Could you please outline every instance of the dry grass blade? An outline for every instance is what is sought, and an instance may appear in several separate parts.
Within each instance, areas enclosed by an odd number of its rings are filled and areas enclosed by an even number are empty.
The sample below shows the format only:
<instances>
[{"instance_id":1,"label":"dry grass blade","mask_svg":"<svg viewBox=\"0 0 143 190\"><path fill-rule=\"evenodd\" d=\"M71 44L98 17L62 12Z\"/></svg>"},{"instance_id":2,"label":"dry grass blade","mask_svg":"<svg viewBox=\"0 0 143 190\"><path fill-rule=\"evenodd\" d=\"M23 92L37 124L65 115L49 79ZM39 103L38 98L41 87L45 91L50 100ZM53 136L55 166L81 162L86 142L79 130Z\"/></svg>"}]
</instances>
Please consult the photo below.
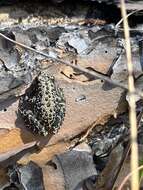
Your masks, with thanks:
<instances>
[{"instance_id":1,"label":"dry grass blade","mask_svg":"<svg viewBox=\"0 0 143 190\"><path fill-rule=\"evenodd\" d=\"M139 172L139 170L143 169L143 165L139 167L138 168L127 175L122 182L118 189L118 190L122 190L123 188L123 187L129 179L131 176L132 178L132 174L133 175L138 172Z\"/></svg>"},{"instance_id":2,"label":"dry grass blade","mask_svg":"<svg viewBox=\"0 0 143 190\"><path fill-rule=\"evenodd\" d=\"M129 101L130 110L129 114L131 135L131 172L132 172L138 168L138 154L137 135L137 126L136 109L135 90L133 74L133 68L131 54L130 36L129 32L129 28L126 14L125 1L123 0L121 0L121 9L123 20L124 30L126 45L127 66L128 68L128 87L130 96ZM138 170L136 173L135 171L131 177L131 189L134 190L138 190L139 188L139 177Z\"/></svg>"},{"instance_id":3,"label":"dry grass blade","mask_svg":"<svg viewBox=\"0 0 143 190\"><path fill-rule=\"evenodd\" d=\"M118 182L118 177L124 166L125 162L126 161L127 161L129 153L131 149L131 144L129 140L123 154L121 164L120 163L119 169L116 176L116 179L114 183L115 184L117 180ZM139 129L140 125L139 125L141 121L143 114L143 110L138 114L137 118L137 122L138 130L139 132ZM123 186L122 185L125 179L123 181L118 190L121 190Z\"/></svg>"},{"instance_id":4,"label":"dry grass blade","mask_svg":"<svg viewBox=\"0 0 143 190\"><path fill-rule=\"evenodd\" d=\"M120 25L123 21L123 18L121 19L120 20L115 26L115 30L118 30ZM126 18L127 18L137 12L139 12L139 10L136 10L132 12L127 15Z\"/></svg>"}]
</instances>

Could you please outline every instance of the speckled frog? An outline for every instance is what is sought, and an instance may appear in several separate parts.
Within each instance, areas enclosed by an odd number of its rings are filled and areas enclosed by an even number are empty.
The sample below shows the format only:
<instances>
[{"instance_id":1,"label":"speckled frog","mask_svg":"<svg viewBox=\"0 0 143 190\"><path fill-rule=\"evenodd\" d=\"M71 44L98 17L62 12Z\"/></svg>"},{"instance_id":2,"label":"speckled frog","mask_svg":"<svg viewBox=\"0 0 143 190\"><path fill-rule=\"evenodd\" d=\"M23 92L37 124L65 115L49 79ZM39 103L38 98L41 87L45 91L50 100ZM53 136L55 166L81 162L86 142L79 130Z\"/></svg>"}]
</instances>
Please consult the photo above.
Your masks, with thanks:
<instances>
[{"instance_id":1,"label":"speckled frog","mask_svg":"<svg viewBox=\"0 0 143 190\"><path fill-rule=\"evenodd\" d=\"M20 98L19 105L19 110L24 120L27 127L31 129L34 133L37 133L41 135L46 136L50 133L57 133L64 119L65 113L65 100L63 92L63 90L56 85L54 77L50 75L43 71L36 77L29 88L27 89L25 94Z\"/></svg>"}]
</instances>

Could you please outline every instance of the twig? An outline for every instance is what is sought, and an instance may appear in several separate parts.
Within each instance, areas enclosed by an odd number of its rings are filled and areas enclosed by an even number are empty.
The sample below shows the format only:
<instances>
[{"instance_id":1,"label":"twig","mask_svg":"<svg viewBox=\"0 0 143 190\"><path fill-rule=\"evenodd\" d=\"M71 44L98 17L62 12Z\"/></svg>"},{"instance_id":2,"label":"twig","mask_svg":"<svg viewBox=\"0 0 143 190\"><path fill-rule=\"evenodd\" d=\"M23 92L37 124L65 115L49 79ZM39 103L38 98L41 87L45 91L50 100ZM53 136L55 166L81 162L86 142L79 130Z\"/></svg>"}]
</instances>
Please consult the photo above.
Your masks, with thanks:
<instances>
[{"instance_id":1,"label":"twig","mask_svg":"<svg viewBox=\"0 0 143 190\"><path fill-rule=\"evenodd\" d=\"M18 42L14 40L13 40L0 32L0 36L9 41L22 47L23 48L27 49L31 51L41 55L53 61L55 61L60 63L71 67L75 69L90 75L94 77L96 77L109 83L116 86L121 88L125 90L128 90L128 86L113 80L103 74L100 73L96 71L92 71L84 68L79 65L75 65L70 63L71 62L64 61L60 59L52 57L49 55L43 52L39 51L24 44ZM141 97L143 97L143 93L138 89L136 89L136 94L137 94ZM3 92L2 94L4 94Z\"/></svg>"},{"instance_id":2,"label":"twig","mask_svg":"<svg viewBox=\"0 0 143 190\"><path fill-rule=\"evenodd\" d=\"M134 32L138 31L139 32L143 32L143 29L141 28L136 29L138 28L129 28L129 31L134 31ZM125 29L121 28L118 30L122 31Z\"/></svg>"},{"instance_id":3,"label":"twig","mask_svg":"<svg viewBox=\"0 0 143 190\"><path fill-rule=\"evenodd\" d=\"M139 172L139 170L143 169L143 165L137 168L135 169L137 170L134 170L127 175L122 182L118 189L118 190L122 190L123 188L123 187L130 177L132 177L134 174Z\"/></svg>"},{"instance_id":4,"label":"twig","mask_svg":"<svg viewBox=\"0 0 143 190\"><path fill-rule=\"evenodd\" d=\"M131 144L129 140L129 138L127 144L127 145L122 156L122 159L117 172L116 175L115 180L113 184L113 187L118 179L118 177L123 168L124 164L128 157L129 153L131 149ZM137 118L137 123L138 129L138 131L140 126L139 125L141 121L141 119L143 115L143 111L142 109Z\"/></svg>"},{"instance_id":5,"label":"twig","mask_svg":"<svg viewBox=\"0 0 143 190\"><path fill-rule=\"evenodd\" d=\"M128 70L128 87L130 96L129 99L129 108L130 106L129 117L130 123L131 129L130 127L131 133L131 172L132 172L138 168L138 153L137 134L137 126L136 109L135 90L133 74L133 68L131 54L131 48L130 39L129 28L126 13L125 1L123 0L121 0L121 9L123 20L124 30L126 45L127 66ZM138 170L136 173L135 171L131 177L131 189L134 190L138 190L139 188L139 177Z\"/></svg>"},{"instance_id":6,"label":"twig","mask_svg":"<svg viewBox=\"0 0 143 190\"><path fill-rule=\"evenodd\" d=\"M115 30L117 30L119 26L123 21L123 18L121 18L119 22L115 25ZM126 19L130 16L139 11L140 10L136 10L126 15Z\"/></svg>"},{"instance_id":7,"label":"twig","mask_svg":"<svg viewBox=\"0 0 143 190\"><path fill-rule=\"evenodd\" d=\"M119 83L115 81L114 81L108 77L95 71L89 71L89 70L82 67L78 65L74 65L69 62L67 62L57 58L54 58L45 53L32 48L28 46L23 44L11 39L11 38L8 37L1 33L0 32L0 36L9 41L22 47L31 51L39 54L49 59L60 63L71 67L78 70L88 74L94 77L96 77L108 82L109 83L124 89L127 90L128 90L128 87L126 85Z\"/></svg>"}]
</instances>

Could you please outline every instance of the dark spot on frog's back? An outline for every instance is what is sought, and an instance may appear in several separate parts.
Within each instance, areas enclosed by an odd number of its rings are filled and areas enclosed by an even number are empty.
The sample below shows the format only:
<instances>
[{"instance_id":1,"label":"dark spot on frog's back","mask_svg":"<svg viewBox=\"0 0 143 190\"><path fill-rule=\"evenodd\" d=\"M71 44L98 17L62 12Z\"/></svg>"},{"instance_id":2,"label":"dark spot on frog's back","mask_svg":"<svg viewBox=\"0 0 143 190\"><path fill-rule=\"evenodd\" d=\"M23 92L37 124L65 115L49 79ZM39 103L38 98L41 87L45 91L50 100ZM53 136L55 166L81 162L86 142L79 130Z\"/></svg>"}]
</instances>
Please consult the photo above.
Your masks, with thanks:
<instances>
[{"instance_id":1,"label":"dark spot on frog's back","mask_svg":"<svg viewBox=\"0 0 143 190\"><path fill-rule=\"evenodd\" d=\"M39 132L37 133L45 136L50 132L54 133L57 132L60 127L61 126L64 119L65 113L65 106L66 108L64 95L62 89L56 86L53 76L49 76L46 72L41 72L34 80L31 85L27 90L25 94L20 98L19 105L19 110L21 114L25 121L26 126L31 125L30 128L33 132ZM27 93L27 91L29 92L30 91L32 93ZM29 98L24 98L27 96ZM31 101L28 100L31 99Z\"/></svg>"}]
</instances>

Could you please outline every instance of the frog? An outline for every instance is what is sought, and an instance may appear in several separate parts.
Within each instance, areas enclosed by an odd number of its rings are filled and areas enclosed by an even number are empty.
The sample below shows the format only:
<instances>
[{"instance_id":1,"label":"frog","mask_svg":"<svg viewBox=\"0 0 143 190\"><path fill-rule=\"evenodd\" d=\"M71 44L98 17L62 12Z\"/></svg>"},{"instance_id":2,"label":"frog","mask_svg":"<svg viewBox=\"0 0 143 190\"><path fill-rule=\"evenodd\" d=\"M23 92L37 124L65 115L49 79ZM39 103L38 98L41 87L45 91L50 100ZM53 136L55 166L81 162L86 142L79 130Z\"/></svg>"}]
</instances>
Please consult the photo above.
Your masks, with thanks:
<instances>
[{"instance_id":1,"label":"frog","mask_svg":"<svg viewBox=\"0 0 143 190\"><path fill-rule=\"evenodd\" d=\"M35 78L31 84L29 88L27 88L26 92L20 97L19 104L19 111L25 123L26 127L30 129L34 134L38 134L44 136L46 136L51 133L54 134L58 132L62 124L65 117L66 105L63 89L59 87L55 81L55 77L51 75L45 71L41 71Z\"/></svg>"}]
</instances>

